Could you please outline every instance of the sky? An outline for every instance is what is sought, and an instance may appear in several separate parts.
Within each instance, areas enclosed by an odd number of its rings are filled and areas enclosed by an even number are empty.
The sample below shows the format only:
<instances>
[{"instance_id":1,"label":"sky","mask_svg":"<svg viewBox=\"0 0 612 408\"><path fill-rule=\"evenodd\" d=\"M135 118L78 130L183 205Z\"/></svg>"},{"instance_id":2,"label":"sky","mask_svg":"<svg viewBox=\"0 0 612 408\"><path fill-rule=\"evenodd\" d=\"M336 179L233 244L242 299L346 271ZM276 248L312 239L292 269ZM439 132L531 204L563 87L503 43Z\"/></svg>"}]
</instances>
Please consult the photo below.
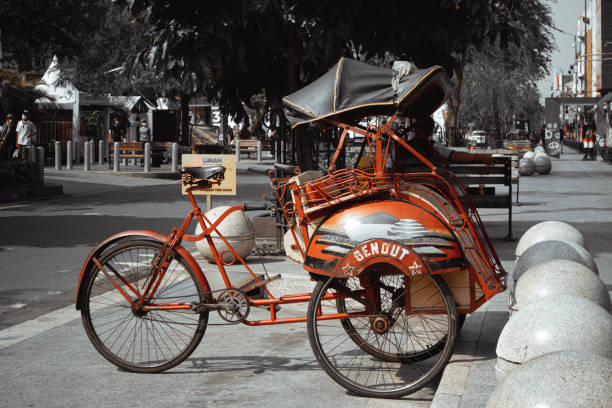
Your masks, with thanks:
<instances>
[{"instance_id":1,"label":"sky","mask_svg":"<svg viewBox=\"0 0 612 408\"><path fill-rule=\"evenodd\" d=\"M542 98L550 95L555 68L558 68L567 74L569 67L574 61L574 37L553 30L555 45L557 49L552 52L551 56L550 75L538 82L538 87ZM579 15L584 15L585 0L548 0L547 2L551 8L554 25L561 30L575 35L577 27L577 19Z\"/></svg>"}]
</instances>

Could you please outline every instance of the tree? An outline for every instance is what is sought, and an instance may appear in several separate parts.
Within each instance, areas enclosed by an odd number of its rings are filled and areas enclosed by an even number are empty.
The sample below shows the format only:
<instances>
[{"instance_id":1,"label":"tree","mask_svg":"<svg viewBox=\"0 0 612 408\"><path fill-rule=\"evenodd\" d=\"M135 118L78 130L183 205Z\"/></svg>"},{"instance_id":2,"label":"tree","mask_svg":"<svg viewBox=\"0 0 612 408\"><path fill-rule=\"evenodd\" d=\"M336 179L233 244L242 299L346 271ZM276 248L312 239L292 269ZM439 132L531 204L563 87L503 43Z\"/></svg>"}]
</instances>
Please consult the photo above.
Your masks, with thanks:
<instances>
[{"instance_id":1,"label":"tree","mask_svg":"<svg viewBox=\"0 0 612 408\"><path fill-rule=\"evenodd\" d=\"M512 94L511 88L515 86L519 88L524 84L540 79L548 71L547 67L550 60L550 53L553 48L550 30L552 26L552 20L549 7L540 0L527 0L523 1L501 0L492 3L496 24L509 28L501 31L499 36L494 36L482 53L477 52L483 47L466 47L456 56L458 63L454 78L456 85L455 89L448 102L449 113L446 120L447 132L453 140L456 133L462 96L465 69L472 61L476 64L470 73L483 75L483 86L489 87L484 92L495 92L494 97L487 99L491 108L496 107L499 102L498 96ZM516 73L514 80L506 84L506 90L500 94L499 81L509 77L512 72ZM496 70L498 75L493 78L490 74ZM517 101L521 99L508 98L507 101ZM531 86L530 94L537 91ZM488 62L484 67L481 63L484 61ZM528 75L522 77L520 73ZM487 76L492 79L486 81ZM469 78L473 82L477 79ZM491 87L492 83L498 86ZM477 65L481 64L481 70ZM502 68L501 74L498 68Z\"/></svg>"},{"instance_id":2,"label":"tree","mask_svg":"<svg viewBox=\"0 0 612 408\"><path fill-rule=\"evenodd\" d=\"M165 78L172 79L190 92L204 91L212 100L218 100L222 111L241 118L245 116L244 107L250 105L251 97L264 90L267 104L272 111L279 112L281 97L316 78L328 69L342 56L364 59L390 54L399 59L408 59L420 66L439 64L455 73L460 86L465 62L465 53L470 45L481 46L484 42L498 39L501 45L520 41L525 27L533 29L537 22L527 24L519 20L541 3L537 0L516 1L512 0L442 0L423 2L409 2L397 0L373 2L366 0L344 2L281 0L265 0L210 2L182 2L170 0L115 0L118 4L129 10L134 17L149 27L149 46L134 60ZM460 103L458 94L452 107L456 111ZM308 168L305 154L301 161Z\"/></svg>"},{"instance_id":3,"label":"tree","mask_svg":"<svg viewBox=\"0 0 612 408\"><path fill-rule=\"evenodd\" d=\"M100 1L87 2L80 0L22 0L18 1L8 0L0 0L0 29L2 29L4 53L3 57L9 54L18 64L20 71L31 70L33 58L37 56L45 55L50 52L61 57L78 55L83 49L83 43L90 33L97 30L100 16L104 10L104 5Z\"/></svg>"}]
</instances>

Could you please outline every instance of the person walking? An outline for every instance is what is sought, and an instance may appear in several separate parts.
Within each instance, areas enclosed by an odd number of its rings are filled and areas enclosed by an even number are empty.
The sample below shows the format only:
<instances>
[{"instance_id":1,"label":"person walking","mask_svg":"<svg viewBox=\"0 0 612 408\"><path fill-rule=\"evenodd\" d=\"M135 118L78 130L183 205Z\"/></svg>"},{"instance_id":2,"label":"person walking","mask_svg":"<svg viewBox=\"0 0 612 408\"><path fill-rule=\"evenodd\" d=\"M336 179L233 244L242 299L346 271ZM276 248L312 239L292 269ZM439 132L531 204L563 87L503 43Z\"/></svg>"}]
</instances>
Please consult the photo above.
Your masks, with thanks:
<instances>
[{"instance_id":1,"label":"person walking","mask_svg":"<svg viewBox=\"0 0 612 408\"><path fill-rule=\"evenodd\" d=\"M138 131L139 136L139 142L145 143L151 141L151 133L150 129L147 125L147 124L146 120L141 120L141 125Z\"/></svg>"},{"instance_id":2,"label":"person walking","mask_svg":"<svg viewBox=\"0 0 612 408\"><path fill-rule=\"evenodd\" d=\"M113 122L109 128L109 134L110 142L112 143L117 142L121 142L122 140L122 133L123 135L124 128L121 124L118 117L113 118Z\"/></svg>"},{"instance_id":3,"label":"person walking","mask_svg":"<svg viewBox=\"0 0 612 408\"><path fill-rule=\"evenodd\" d=\"M28 156L28 150L36 145L36 139L37 129L34 123L28 119L27 111L24 111L22 115L22 120L17 124L16 128L18 151L19 160L27 160Z\"/></svg>"},{"instance_id":4,"label":"person walking","mask_svg":"<svg viewBox=\"0 0 612 408\"><path fill-rule=\"evenodd\" d=\"M17 143L16 136L16 127L13 121L13 114L8 114L0 132L0 162L7 161L11 159L16 148Z\"/></svg>"},{"instance_id":5,"label":"person walking","mask_svg":"<svg viewBox=\"0 0 612 408\"><path fill-rule=\"evenodd\" d=\"M143 153L144 151L144 147L145 143L150 142L151 142L151 132L145 120L143 120L142 119L140 128L138 130L138 139L140 143L141 141L143 148ZM141 166L144 166L144 159L141 159Z\"/></svg>"}]
</instances>

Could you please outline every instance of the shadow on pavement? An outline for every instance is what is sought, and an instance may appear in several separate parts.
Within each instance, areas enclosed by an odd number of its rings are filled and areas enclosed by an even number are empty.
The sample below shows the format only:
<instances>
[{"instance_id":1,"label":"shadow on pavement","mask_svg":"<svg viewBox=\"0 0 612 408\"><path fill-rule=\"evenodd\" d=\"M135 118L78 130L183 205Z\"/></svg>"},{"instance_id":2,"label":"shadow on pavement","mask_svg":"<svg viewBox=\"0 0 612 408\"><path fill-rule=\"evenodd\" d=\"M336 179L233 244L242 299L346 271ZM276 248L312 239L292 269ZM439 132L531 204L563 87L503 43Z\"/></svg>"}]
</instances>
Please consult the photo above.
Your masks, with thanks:
<instances>
[{"instance_id":1,"label":"shadow on pavement","mask_svg":"<svg viewBox=\"0 0 612 408\"><path fill-rule=\"evenodd\" d=\"M94 246L109 236L127 230L142 229L156 231L167 235L175 225L180 225L182 218L145 218L122 216L48 215L50 216L21 216L5 217L2 222L3 234L0 235L0 246L19 246L49 248L56 247L87 246ZM44 230L39 226L44 225ZM32 231L40 231L33 234Z\"/></svg>"}]
</instances>

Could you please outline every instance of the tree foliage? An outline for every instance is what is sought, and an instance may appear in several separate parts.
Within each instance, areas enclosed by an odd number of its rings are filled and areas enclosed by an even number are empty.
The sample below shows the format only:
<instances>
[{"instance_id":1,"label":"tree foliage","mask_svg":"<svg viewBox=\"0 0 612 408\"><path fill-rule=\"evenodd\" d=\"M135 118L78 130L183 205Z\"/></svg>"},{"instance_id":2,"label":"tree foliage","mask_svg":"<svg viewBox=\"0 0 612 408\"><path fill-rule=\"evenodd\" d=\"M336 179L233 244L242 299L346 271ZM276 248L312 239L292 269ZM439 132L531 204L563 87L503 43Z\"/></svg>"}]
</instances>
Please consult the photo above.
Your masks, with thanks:
<instances>
[{"instance_id":1,"label":"tree foliage","mask_svg":"<svg viewBox=\"0 0 612 408\"><path fill-rule=\"evenodd\" d=\"M264 90L268 101L275 103L283 96L319 76L342 56L364 59L390 54L399 59L408 59L420 66L439 64L452 72L457 66L455 55L463 53L469 45L481 46L485 41L499 39L501 44L518 41L522 32L516 25L514 9L518 1L490 1L442 0L422 2L357 0L349 2L278 0L265 0L210 2L184 2L173 0L116 0L119 4L129 9L133 16L150 27L150 45L136 60L164 76L176 79L186 91L205 90L209 96L219 100L223 111L234 114L242 114L244 104L248 105L252 96Z\"/></svg>"},{"instance_id":2,"label":"tree foliage","mask_svg":"<svg viewBox=\"0 0 612 408\"><path fill-rule=\"evenodd\" d=\"M4 51L14 50L13 57L18 64L20 71L28 71L32 66L33 57L44 55L49 51L61 57L66 56L75 56L82 52L85 39L99 28L99 16L105 11L102 2L75 0L18 0L0 0L0 27L3 32Z\"/></svg>"},{"instance_id":3,"label":"tree foliage","mask_svg":"<svg viewBox=\"0 0 612 408\"><path fill-rule=\"evenodd\" d=\"M488 103L487 108L496 112L512 111L513 107L503 102L504 108L497 107L502 101L498 99L507 96L506 101L519 104L534 100L535 87L533 83L547 73L553 44L551 35L552 19L549 7L540 0L501 0L492 2L498 24L512 28L506 34L500 36L483 47L468 47L456 56L459 63L455 73L456 88L448 103L447 130L452 138L456 129L463 97L463 89L464 79L469 81L469 88L465 93L478 93L489 96L481 99L478 95L471 95L468 106L461 110L466 115L477 115L475 109L479 112L483 110L472 103ZM464 71L470 75L464 78ZM497 123L494 128L501 130ZM496 113L492 118L499 118Z\"/></svg>"},{"instance_id":4,"label":"tree foliage","mask_svg":"<svg viewBox=\"0 0 612 408\"><path fill-rule=\"evenodd\" d=\"M532 64L526 63L522 64L518 63L516 55L520 53L520 49L515 45L511 45L505 50L500 50L497 43L479 50L469 49L469 58L472 62L466 65L464 72L464 79L461 91L461 98L462 102L459 111L459 122L463 128L471 124L480 129L494 129L501 133L505 133L510 129L513 116L519 119L528 119L533 126L537 125L543 113L543 109L539 101L539 94L535 81L538 77L538 67Z\"/></svg>"}]
</instances>

